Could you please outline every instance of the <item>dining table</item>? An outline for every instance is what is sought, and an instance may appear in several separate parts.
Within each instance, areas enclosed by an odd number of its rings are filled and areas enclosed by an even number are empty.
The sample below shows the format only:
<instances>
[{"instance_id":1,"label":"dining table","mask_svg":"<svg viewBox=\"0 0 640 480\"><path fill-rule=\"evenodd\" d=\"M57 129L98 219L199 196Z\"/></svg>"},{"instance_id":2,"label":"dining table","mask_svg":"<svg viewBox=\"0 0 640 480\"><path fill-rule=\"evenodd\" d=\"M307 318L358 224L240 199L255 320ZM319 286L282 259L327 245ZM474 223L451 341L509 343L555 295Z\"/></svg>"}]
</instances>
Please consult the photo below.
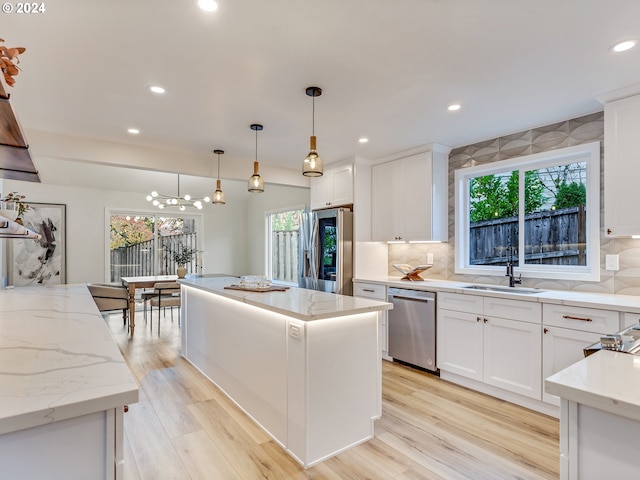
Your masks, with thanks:
<instances>
[{"instance_id":1,"label":"dining table","mask_svg":"<svg viewBox=\"0 0 640 480\"><path fill-rule=\"evenodd\" d=\"M129 323L131 336L133 335L135 327L135 294L137 289L152 288L157 283L170 282L174 282L178 280L178 275L151 275L149 276L121 277L121 281L123 286L128 289L129 301Z\"/></svg>"}]
</instances>

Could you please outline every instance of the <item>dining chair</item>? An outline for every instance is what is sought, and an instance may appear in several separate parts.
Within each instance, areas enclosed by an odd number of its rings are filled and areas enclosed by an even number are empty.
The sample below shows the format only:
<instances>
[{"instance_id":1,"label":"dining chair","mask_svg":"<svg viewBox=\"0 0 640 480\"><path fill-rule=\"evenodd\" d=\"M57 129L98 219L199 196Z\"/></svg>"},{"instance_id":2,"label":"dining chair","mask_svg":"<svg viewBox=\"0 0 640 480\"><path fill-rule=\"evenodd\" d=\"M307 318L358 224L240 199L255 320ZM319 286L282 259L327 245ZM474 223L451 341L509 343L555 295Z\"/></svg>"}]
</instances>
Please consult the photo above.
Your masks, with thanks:
<instances>
[{"instance_id":1,"label":"dining chair","mask_svg":"<svg viewBox=\"0 0 640 480\"><path fill-rule=\"evenodd\" d=\"M160 310L167 307L171 308L171 317L173 322L173 307L181 307L180 286L177 282L163 282L154 284L154 291L156 294L150 298L151 331L152 331L153 317L153 307L158 307L158 336L160 333Z\"/></svg>"},{"instance_id":2,"label":"dining chair","mask_svg":"<svg viewBox=\"0 0 640 480\"><path fill-rule=\"evenodd\" d=\"M129 310L129 294L127 289L121 285L109 284L98 284L92 283L87 285L87 286L100 312L105 312L117 310L123 310L123 319L124 325L126 325L127 319L127 314Z\"/></svg>"}]
</instances>

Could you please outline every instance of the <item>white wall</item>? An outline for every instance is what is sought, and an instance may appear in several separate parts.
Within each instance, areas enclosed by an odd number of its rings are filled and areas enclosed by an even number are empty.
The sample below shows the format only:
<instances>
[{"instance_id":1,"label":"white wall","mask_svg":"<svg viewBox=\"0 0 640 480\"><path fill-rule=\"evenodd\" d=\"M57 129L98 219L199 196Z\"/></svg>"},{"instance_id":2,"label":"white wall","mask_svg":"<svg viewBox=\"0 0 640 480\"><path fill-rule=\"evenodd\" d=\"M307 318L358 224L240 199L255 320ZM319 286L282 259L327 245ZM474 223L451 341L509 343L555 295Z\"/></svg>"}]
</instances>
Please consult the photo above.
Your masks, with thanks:
<instances>
[{"instance_id":1,"label":"white wall","mask_svg":"<svg viewBox=\"0 0 640 480\"><path fill-rule=\"evenodd\" d=\"M17 191L27 196L27 201L32 202L66 204L67 217L66 222L66 253L67 283L101 282L108 280L105 271L106 240L107 234L105 230L105 211L108 209L158 212L151 209L143 194L136 192L125 192L114 190L53 185L4 180L4 188L8 191ZM206 205L204 209L197 213L203 213L204 233L204 273L217 273L244 274L247 270L248 249L254 248L247 243L247 201L235 201L222 206ZM5 256L1 255L0 260L4 271Z\"/></svg>"},{"instance_id":2,"label":"white wall","mask_svg":"<svg viewBox=\"0 0 640 480\"><path fill-rule=\"evenodd\" d=\"M105 265L106 245L105 210L127 210L156 213L141 193L102 189L54 185L4 180L4 188L8 191L17 191L27 196L27 201L42 203L59 203L66 204L67 217L66 246L67 283L103 282L108 280ZM257 195L246 194L246 198L229 198L226 205L207 205L197 214L202 214L203 226L203 273L255 274L264 273L265 251L264 216L266 211L292 206L306 205L309 201L309 189L267 184L265 193ZM2 243L11 240L2 240L0 244L0 271L5 271L5 256L2 252ZM223 189L230 186L228 182L223 182Z\"/></svg>"}]
</instances>

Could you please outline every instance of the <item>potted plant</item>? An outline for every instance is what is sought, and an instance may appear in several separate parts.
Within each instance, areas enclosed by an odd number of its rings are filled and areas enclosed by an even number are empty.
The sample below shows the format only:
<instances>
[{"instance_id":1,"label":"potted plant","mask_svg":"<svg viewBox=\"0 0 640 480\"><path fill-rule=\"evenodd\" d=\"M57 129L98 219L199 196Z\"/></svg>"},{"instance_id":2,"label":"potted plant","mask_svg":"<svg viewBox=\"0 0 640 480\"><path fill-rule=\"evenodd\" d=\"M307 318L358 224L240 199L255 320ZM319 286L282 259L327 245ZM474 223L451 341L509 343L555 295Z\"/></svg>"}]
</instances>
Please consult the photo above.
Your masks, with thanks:
<instances>
[{"instance_id":1,"label":"potted plant","mask_svg":"<svg viewBox=\"0 0 640 480\"><path fill-rule=\"evenodd\" d=\"M2 205L0 205L0 209L2 209L2 215L22 225L22 217L26 211L31 210L29 204L23 201L27 197L16 192L11 192L4 197L0 194Z\"/></svg>"},{"instance_id":2,"label":"potted plant","mask_svg":"<svg viewBox=\"0 0 640 480\"><path fill-rule=\"evenodd\" d=\"M177 273L179 278L184 278L186 274L186 269L185 265L191 262L196 254L198 250L191 248L189 248L181 244L180 244L177 250L172 252L173 260L178 264Z\"/></svg>"}]
</instances>

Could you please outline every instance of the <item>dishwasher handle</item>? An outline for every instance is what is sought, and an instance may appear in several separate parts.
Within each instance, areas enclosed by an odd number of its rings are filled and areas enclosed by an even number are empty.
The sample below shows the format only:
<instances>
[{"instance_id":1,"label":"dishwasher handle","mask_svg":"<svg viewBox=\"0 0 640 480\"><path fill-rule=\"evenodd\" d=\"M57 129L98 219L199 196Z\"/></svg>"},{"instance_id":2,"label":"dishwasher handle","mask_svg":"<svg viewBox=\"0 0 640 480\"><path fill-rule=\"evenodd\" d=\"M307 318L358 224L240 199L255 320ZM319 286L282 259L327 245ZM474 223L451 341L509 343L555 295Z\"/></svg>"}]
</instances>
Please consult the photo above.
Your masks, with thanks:
<instances>
[{"instance_id":1,"label":"dishwasher handle","mask_svg":"<svg viewBox=\"0 0 640 480\"><path fill-rule=\"evenodd\" d=\"M394 299L400 299L404 300L420 302L427 303L434 300L435 299L430 298L420 297L414 297L398 295L397 294L395 295L389 295L389 300L391 301Z\"/></svg>"}]
</instances>

